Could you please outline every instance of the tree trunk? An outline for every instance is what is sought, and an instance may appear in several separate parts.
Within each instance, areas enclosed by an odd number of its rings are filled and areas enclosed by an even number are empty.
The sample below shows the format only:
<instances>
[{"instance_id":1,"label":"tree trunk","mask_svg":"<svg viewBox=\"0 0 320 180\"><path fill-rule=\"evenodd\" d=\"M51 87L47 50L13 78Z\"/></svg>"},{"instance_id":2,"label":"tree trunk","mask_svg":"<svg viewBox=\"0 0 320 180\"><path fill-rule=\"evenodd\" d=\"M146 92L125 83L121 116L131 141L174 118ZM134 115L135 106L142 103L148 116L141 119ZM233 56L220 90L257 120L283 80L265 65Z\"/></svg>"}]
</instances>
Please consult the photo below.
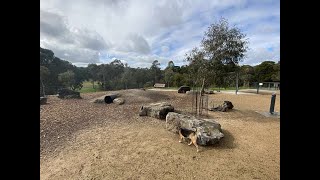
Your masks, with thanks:
<instances>
[{"instance_id":1,"label":"tree trunk","mask_svg":"<svg viewBox=\"0 0 320 180\"><path fill-rule=\"evenodd\" d=\"M236 76L236 95L238 91L238 78L239 76L237 71Z\"/></svg>"},{"instance_id":2,"label":"tree trunk","mask_svg":"<svg viewBox=\"0 0 320 180\"><path fill-rule=\"evenodd\" d=\"M202 83L201 91L200 94L200 98L202 96L204 92L204 88L205 80L207 78L203 78Z\"/></svg>"},{"instance_id":3,"label":"tree trunk","mask_svg":"<svg viewBox=\"0 0 320 180\"><path fill-rule=\"evenodd\" d=\"M44 87L45 89L41 76L40 79L42 87L43 95L45 98L45 91Z\"/></svg>"},{"instance_id":4,"label":"tree trunk","mask_svg":"<svg viewBox=\"0 0 320 180\"><path fill-rule=\"evenodd\" d=\"M171 132L178 133L180 128L186 129L195 132L197 136L197 143L200 145L211 145L216 143L220 141L224 136L221 129L221 125L212 119L208 119L196 118L198 117L184 115L173 112L169 112L166 117L166 129Z\"/></svg>"}]
</instances>

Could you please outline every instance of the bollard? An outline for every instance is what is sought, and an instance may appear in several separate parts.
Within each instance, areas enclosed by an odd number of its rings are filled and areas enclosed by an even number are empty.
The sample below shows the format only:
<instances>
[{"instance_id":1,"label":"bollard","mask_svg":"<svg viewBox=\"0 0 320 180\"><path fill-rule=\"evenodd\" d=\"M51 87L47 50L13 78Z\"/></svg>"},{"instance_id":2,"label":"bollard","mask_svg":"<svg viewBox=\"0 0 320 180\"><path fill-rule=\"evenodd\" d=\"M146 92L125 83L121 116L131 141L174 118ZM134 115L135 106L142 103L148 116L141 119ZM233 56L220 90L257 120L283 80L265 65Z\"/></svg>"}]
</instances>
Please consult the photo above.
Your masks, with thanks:
<instances>
[{"instance_id":1,"label":"bollard","mask_svg":"<svg viewBox=\"0 0 320 180\"><path fill-rule=\"evenodd\" d=\"M270 110L270 114L273 114L274 113L274 109L275 103L276 95L277 94L273 93L271 99Z\"/></svg>"}]
</instances>

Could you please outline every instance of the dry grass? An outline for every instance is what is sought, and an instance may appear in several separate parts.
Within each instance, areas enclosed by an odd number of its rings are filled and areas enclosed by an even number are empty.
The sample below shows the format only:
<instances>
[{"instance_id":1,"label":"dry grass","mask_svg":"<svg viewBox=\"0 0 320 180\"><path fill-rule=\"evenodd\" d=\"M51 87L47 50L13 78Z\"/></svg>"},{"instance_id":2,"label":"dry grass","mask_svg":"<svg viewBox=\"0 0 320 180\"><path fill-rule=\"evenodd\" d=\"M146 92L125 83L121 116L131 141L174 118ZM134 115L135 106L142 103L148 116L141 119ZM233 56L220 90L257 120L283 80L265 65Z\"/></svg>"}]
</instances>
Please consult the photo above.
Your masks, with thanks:
<instances>
[{"instance_id":1,"label":"dry grass","mask_svg":"<svg viewBox=\"0 0 320 180\"><path fill-rule=\"evenodd\" d=\"M191 96L174 92L165 92L134 90L121 91L126 101L125 105L107 104L93 104L88 102L93 98L101 96L104 92L82 94L83 99L75 100L61 100L55 97L49 97L47 105L41 106L40 114L41 118L40 149L41 160L40 175L41 179L280 179L280 120L262 116L254 111L268 111L270 103L270 95L238 95L221 93L210 95L210 101L216 104L229 99L234 105L234 110L225 113L221 112L209 112L209 116L221 124L225 137L218 145L200 148L200 153L197 153L195 147L178 143L178 135L165 131L165 122L160 120L148 117L139 117L138 112L141 105L164 100L171 103L178 110L186 112L190 109L190 102ZM280 95L277 95L275 111L280 111Z\"/></svg>"}]
</instances>

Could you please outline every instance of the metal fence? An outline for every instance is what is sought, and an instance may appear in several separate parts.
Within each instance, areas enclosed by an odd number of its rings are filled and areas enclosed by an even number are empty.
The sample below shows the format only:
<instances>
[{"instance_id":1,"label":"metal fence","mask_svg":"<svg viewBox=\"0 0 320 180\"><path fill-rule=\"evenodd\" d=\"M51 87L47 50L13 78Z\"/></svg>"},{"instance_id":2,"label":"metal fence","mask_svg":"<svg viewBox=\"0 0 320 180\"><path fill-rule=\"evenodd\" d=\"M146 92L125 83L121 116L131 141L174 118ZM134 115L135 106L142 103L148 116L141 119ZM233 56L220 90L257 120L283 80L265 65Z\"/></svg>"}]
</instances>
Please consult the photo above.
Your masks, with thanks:
<instances>
[{"instance_id":1,"label":"metal fence","mask_svg":"<svg viewBox=\"0 0 320 180\"><path fill-rule=\"evenodd\" d=\"M265 90L280 90L280 82L253 82L252 85L252 87L255 87L255 89L260 88L258 89Z\"/></svg>"}]
</instances>

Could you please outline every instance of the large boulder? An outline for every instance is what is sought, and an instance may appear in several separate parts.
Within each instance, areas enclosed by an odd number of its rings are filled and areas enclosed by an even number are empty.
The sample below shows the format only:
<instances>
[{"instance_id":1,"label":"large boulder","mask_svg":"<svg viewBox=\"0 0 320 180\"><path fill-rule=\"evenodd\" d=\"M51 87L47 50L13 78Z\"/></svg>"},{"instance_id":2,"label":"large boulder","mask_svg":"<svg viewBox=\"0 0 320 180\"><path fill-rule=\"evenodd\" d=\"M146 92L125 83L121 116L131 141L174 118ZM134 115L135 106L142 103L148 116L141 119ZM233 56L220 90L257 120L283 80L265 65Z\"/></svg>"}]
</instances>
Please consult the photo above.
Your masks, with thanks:
<instances>
[{"instance_id":1,"label":"large boulder","mask_svg":"<svg viewBox=\"0 0 320 180\"><path fill-rule=\"evenodd\" d=\"M166 102L161 102L159 103L154 103L144 106L141 107L139 114L141 116L148 116L160 119L165 119L167 114L170 112L174 112L174 107L170 104Z\"/></svg>"},{"instance_id":2,"label":"large boulder","mask_svg":"<svg viewBox=\"0 0 320 180\"><path fill-rule=\"evenodd\" d=\"M195 132L197 136L197 144L205 146L206 145L212 145L218 143L224 136L221 129L221 125L217 122L212 119L208 119L198 118L199 117L185 115L173 112L169 112L166 117L166 128L167 130L178 134L180 128L190 130Z\"/></svg>"},{"instance_id":3,"label":"large boulder","mask_svg":"<svg viewBox=\"0 0 320 180\"><path fill-rule=\"evenodd\" d=\"M218 106L219 107L215 107L208 109L211 111L218 111L225 112L231 109L233 109L234 106L233 106L232 102L228 101L224 101L224 102L223 104Z\"/></svg>"},{"instance_id":4,"label":"large boulder","mask_svg":"<svg viewBox=\"0 0 320 180\"><path fill-rule=\"evenodd\" d=\"M113 103L119 104L120 105L124 104L125 100L122 98L115 98L113 101Z\"/></svg>"},{"instance_id":5,"label":"large boulder","mask_svg":"<svg viewBox=\"0 0 320 180\"><path fill-rule=\"evenodd\" d=\"M63 89L59 89L58 92L58 98L69 99L75 98L76 99L81 99L80 92L78 92L65 88Z\"/></svg>"}]
</instances>

